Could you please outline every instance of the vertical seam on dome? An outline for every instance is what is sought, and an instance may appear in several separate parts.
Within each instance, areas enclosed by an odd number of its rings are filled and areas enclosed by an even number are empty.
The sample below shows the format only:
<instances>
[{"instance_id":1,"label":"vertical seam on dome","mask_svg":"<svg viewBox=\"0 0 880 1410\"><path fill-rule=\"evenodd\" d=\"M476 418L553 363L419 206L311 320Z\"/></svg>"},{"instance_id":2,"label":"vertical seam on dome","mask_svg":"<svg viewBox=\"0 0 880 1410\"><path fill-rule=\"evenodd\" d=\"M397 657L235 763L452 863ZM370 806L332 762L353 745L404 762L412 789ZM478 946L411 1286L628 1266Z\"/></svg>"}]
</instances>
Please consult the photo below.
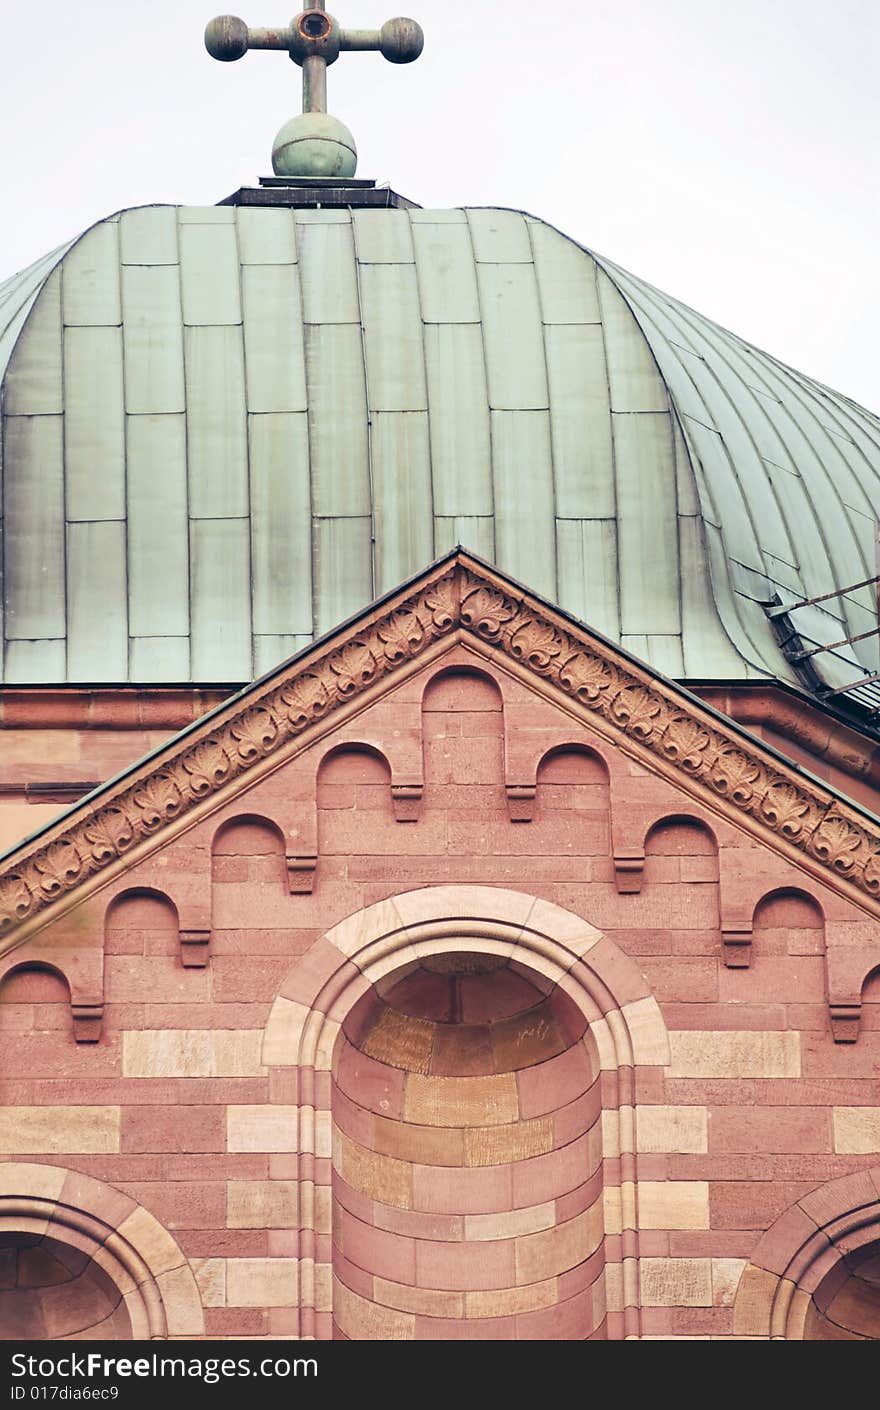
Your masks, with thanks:
<instances>
[{"instance_id":1,"label":"vertical seam on dome","mask_svg":"<svg viewBox=\"0 0 880 1410\"><path fill-rule=\"evenodd\" d=\"M428 463L428 481L430 497L429 511L431 531L431 557L437 553L436 542L437 535L435 505L434 463L431 426L430 388L428 374L427 351L425 330L426 324L423 314L420 283L418 277L415 242L413 237L411 213L408 208L405 213L413 259L413 274L420 325L421 347L425 393L426 439Z\"/></svg>"},{"instance_id":2,"label":"vertical seam on dome","mask_svg":"<svg viewBox=\"0 0 880 1410\"><path fill-rule=\"evenodd\" d=\"M480 341L480 351L483 370L483 383L486 395L485 410L487 425L489 449L489 487L491 503L492 543L492 561L497 562L498 542L498 529L495 472L495 452L491 402L489 392L489 381L484 316L484 306L480 281L477 270L477 264L470 216L472 207L464 207L467 236L470 248L479 317Z\"/></svg>"},{"instance_id":3,"label":"vertical seam on dome","mask_svg":"<svg viewBox=\"0 0 880 1410\"><path fill-rule=\"evenodd\" d=\"M193 622L193 555L192 518L190 512L190 500L189 408L187 368L187 342L183 316L183 272L180 236L180 207L176 207L175 240L177 255L177 280L180 309L180 331L183 368L184 398L184 495L186 519L188 631L189 673L192 679L194 661Z\"/></svg>"},{"instance_id":4,"label":"vertical seam on dome","mask_svg":"<svg viewBox=\"0 0 880 1410\"><path fill-rule=\"evenodd\" d=\"M554 544L554 600L558 600L560 576L558 522L557 510L558 502L557 465L554 445L550 372L547 351L546 323L540 281L538 277L536 251L529 223L523 214L522 219L531 253L531 266L536 292L536 298L540 320L540 333L545 381L547 392L548 442L549 449L552 492L552 502L551 507Z\"/></svg>"},{"instance_id":5,"label":"vertical seam on dome","mask_svg":"<svg viewBox=\"0 0 880 1410\"><path fill-rule=\"evenodd\" d=\"M348 217L355 267L355 277L358 305L358 317L364 374L365 409L367 428L367 469L370 512L370 584L371 600L375 600L377 593L377 549L375 487L373 469L373 422L370 392L361 280L361 262L359 256L356 225L348 208Z\"/></svg>"}]
</instances>

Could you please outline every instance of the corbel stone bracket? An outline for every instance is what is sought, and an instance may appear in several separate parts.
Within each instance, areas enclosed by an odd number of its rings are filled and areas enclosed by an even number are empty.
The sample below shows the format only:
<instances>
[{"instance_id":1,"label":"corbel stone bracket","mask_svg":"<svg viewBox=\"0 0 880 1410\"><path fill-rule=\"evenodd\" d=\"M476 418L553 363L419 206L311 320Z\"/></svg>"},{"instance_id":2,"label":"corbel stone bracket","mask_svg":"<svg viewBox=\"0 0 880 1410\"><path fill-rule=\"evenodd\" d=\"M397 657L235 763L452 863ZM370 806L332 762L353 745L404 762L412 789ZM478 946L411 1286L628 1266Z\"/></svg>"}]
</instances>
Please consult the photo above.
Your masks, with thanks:
<instances>
[{"instance_id":1,"label":"corbel stone bracket","mask_svg":"<svg viewBox=\"0 0 880 1410\"><path fill-rule=\"evenodd\" d=\"M421 782L411 782L407 783L392 781L391 788L392 803L395 820L402 823L407 822L413 822L418 821L423 793L423 786Z\"/></svg>"},{"instance_id":2,"label":"corbel stone bracket","mask_svg":"<svg viewBox=\"0 0 880 1410\"><path fill-rule=\"evenodd\" d=\"M180 928L179 934L182 965L187 968L206 968L210 957L210 946L211 932L210 928L200 928L184 929Z\"/></svg>"},{"instance_id":3,"label":"corbel stone bracket","mask_svg":"<svg viewBox=\"0 0 880 1410\"><path fill-rule=\"evenodd\" d=\"M515 784L507 782L505 788L509 817L511 822L520 823L529 822L533 820L536 795L536 782Z\"/></svg>"},{"instance_id":4,"label":"corbel stone bracket","mask_svg":"<svg viewBox=\"0 0 880 1410\"><path fill-rule=\"evenodd\" d=\"M862 1010L862 992L866 979L877 966L878 954L875 947L866 945L832 945L826 948L826 970L829 1016L833 1040L838 1044L852 1044L859 1038Z\"/></svg>"},{"instance_id":5,"label":"corbel stone bracket","mask_svg":"<svg viewBox=\"0 0 880 1410\"><path fill-rule=\"evenodd\" d=\"M287 853L285 859L288 877L288 885L290 894L308 894L313 891L314 881L317 864L317 854L297 855Z\"/></svg>"},{"instance_id":6,"label":"corbel stone bracket","mask_svg":"<svg viewBox=\"0 0 880 1410\"><path fill-rule=\"evenodd\" d=\"M614 871L616 886L619 894L635 894L640 892L645 862L645 855L643 851L637 851L625 852L615 849L613 857Z\"/></svg>"},{"instance_id":7,"label":"corbel stone bracket","mask_svg":"<svg viewBox=\"0 0 880 1410\"><path fill-rule=\"evenodd\" d=\"M100 1040L104 1010L103 998L93 998L89 999L71 995L71 1008L74 1040L78 1043L96 1043Z\"/></svg>"},{"instance_id":8,"label":"corbel stone bracket","mask_svg":"<svg viewBox=\"0 0 880 1410\"><path fill-rule=\"evenodd\" d=\"M753 927L750 920L727 921L722 924L722 950L724 965L729 968L750 968L752 956Z\"/></svg>"}]
</instances>

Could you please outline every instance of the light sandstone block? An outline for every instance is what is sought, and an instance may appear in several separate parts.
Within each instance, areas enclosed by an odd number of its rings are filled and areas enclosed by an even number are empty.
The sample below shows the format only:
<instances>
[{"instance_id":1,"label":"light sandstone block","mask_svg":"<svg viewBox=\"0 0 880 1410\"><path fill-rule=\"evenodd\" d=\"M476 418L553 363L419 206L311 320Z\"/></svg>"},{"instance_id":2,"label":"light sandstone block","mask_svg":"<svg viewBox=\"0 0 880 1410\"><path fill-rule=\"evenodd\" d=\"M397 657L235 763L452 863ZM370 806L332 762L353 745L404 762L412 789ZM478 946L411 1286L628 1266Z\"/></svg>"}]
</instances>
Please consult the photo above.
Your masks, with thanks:
<instances>
[{"instance_id":1,"label":"light sandstone block","mask_svg":"<svg viewBox=\"0 0 880 1410\"><path fill-rule=\"evenodd\" d=\"M251 1077L265 1075L261 1061L262 1030L144 1030L123 1032L123 1076L128 1077Z\"/></svg>"},{"instance_id":2,"label":"light sandstone block","mask_svg":"<svg viewBox=\"0 0 880 1410\"><path fill-rule=\"evenodd\" d=\"M292 1258L233 1258L227 1260L227 1305L231 1307L280 1307L296 1305L298 1296L297 1260Z\"/></svg>"},{"instance_id":3,"label":"light sandstone block","mask_svg":"<svg viewBox=\"0 0 880 1410\"><path fill-rule=\"evenodd\" d=\"M342 1134L338 1133L333 1159L334 1166L345 1181L355 1190L382 1203L401 1208L412 1208L412 1167L409 1163L370 1151Z\"/></svg>"},{"instance_id":4,"label":"light sandstone block","mask_svg":"<svg viewBox=\"0 0 880 1410\"><path fill-rule=\"evenodd\" d=\"M616 1159L621 1153L621 1126L619 1114L619 1109L610 1110L606 1109L601 1112L602 1152L605 1158Z\"/></svg>"},{"instance_id":5,"label":"light sandstone block","mask_svg":"<svg viewBox=\"0 0 880 1410\"><path fill-rule=\"evenodd\" d=\"M718 1306L732 1306L735 1300L737 1289L748 1260L733 1258L711 1259L712 1271L713 1305Z\"/></svg>"},{"instance_id":6,"label":"light sandstone block","mask_svg":"<svg viewBox=\"0 0 880 1410\"><path fill-rule=\"evenodd\" d=\"M292 1066L300 1063L302 1034L311 1012L307 1006L279 995L274 1002L267 1021L261 1055L265 1066Z\"/></svg>"},{"instance_id":7,"label":"light sandstone block","mask_svg":"<svg viewBox=\"0 0 880 1410\"><path fill-rule=\"evenodd\" d=\"M374 1282L374 1296L376 1302L394 1310L435 1317L458 1318L464 1316L464 1294L459 1292L420 1288L375 1277Z\"/></svg>"},{"instance_id":8,"label":"light sandstone block","mask_svg":"<svg viewBox=\"0 0 880 1410\"><path fill-rule=\"evenodd\" d=\"M328 1185L319 1185L314 1188L314 1215L315 1233L326 1234L331 1232L332 1218L332 1188Z\"/></svg>"},{"instance_id":9,"label":"light sandstone block","mask_svg":"<svg viewBox=\"0 0 880 1410\"><path fill-rule=\"evenodd\" d=\"M602 1201L597 1201L594 1205L573 1219L545 1231L515 1239L516 1281L518 1286L540 1282L575 1267L589 1257L601 1243L603 1235L603 1214Z\"/></svg>"},{"instance_id":10,"label":"light sandstone block","mask_svg":"<svg viewBox=\"0 0 880 1410\"><path fill-rule=\"evenodd\" d=\"M333 1305L336 1322L341 1330L350 1340L415 1340L415 1314L392 1310L362 1297L334 1278Z\"/></svg>"},{"instance_id":11,"label":"light sandstone block","mask_svg":"<svg viewBox=\"0 0 880 1410\"><path fill-rule=\"evenodd\" d=\"M663 1066L670 1061L669 1036L658 1003L652 995L623 1005L621 1011L629 1034L635 1064Z\"/></svg>"},{"instance_id":12,"label":"light sandstone block","mask_svg":"<svg viewBox=\"0 0 880 1410\"><path fill-rule=\"evenodd\" d=\"M327 1263L315 1263L314 1268L314 1304L316 1312L332 1312L332 1265Z\"/></svg>"},{"instance_id":13,"label":"light sandstone block","mask_svg":"<svg viewBox=\"0 0 880 1410\"><path fill-rule=\"evenodd\" d=\"M479 934L478 926L481 919L503 923L520 929L525 923L536 901L533 896L507 889L471 884L423 888L396 896L395 903L400 918L408 928L447 919L475 921L474 936ZM480 949L478 943L471 948Z\"/></svg>"},{"instance_id":14,"label":"light sandstone block","mask_svg":"<svg viewBox=\"0 0 880 1410\"><path fill-rule=\"evenodd\" d=\"M226 1258L192 1258L190 1262L202 1302L204 1307L221 1307L226 1305Z\"/></svg>"},{"instance_id":15,"label":"light sandstone block","mask_svg":"<svg viewBox=\"0 0 880 1410\"><path fill-rule=\"evenodd\" d=\"M404 1110L405 1119L418 1124L459 1127L477 1127L515 1123L519 1115L518 1093L515 1073L507 1073L493 1076L463 1077L424 1076L415 1073L406 1075Z\"/></svg>"},{"instance_id":16,"label":"light sandstone block","mask_svg":"<svg viewBox=\"0 0 880 1410\"><path fill-rule=\"evenodd\" d=\"M880 1107L834 1107L833 1113L834 1149L837 1154L866 1154L880 1152Z\"/></svg>"},{"instance_id":17,"label":"light sandstone block","mask_svg":"<svg viewBox=\"0 0 880 1410\"><path fill-rule=\"evenodd\" d=\"M734 1334L769 1338L771 1310L781 1279L775 1274L754 1266L747 1266L742 1275L734 1304Z\"/></svg>"},{"instance_id":18,"label":"light sandstone block","mask_svg":"<svg viewBox=\"0 0 880 1410\"><path fill-rule=\"evenodd\" d=\"M510 1163L552 1151L554 1144L553 1117L545 1117L502 1126L474 1127L464 1131L465 1165L470 1166L484 1166Z\"/></svg>"},{"instance_id":19,"label":"light sandstone block","mask_svg":"<svg viewBox=\"0 0 880 1410\"><path fill-rule=\"evenodd\" d=\"M464 1238L469 1241L479 1241L511 1238L552 1228L556 1222L555 1201L505 1212L464 1216Z\"/></svg>"},{"instance_id":20,"label":"light sandstone block","mask_svg":"<svg viewBox=\"0 0 880 1410\"><path fill-rule=\"evenodd\" d=\"M555 941L575 956L581 957L596 945L603 937L601 932L574 913L538 897L529 912L526 923L526 930L536 932Z\"/></svg>"},{"instance_id":21,"label":"light sandstone block","mask_svg":"<svg viewBox=\"0 0 880 1410\"><path fill-rule=\"evenodd\" d=\"M121 1114L119 1106L19 1107L0 1108L0 1152L20 1155L31 1154L79 1153L86 1154L119 1152Z\"/></svg>"},{"instance_id":22,"label":"light sandstone block","mask_svg":"<svg viewBox=\"0 0 880 1410\"><path fill-rule=\"evenodd\" d=\"M352 957L372 942L380 937L404 931L406 927L393 900L389 899L377 903L339 922L327 932L326 939L346 956ZM405 944L405 937L401 934L401 945Z\"/></svg>"},{"instance_id":23,"label":"light sandstone block","mask_svg":"<svg viewBox=\"0 0 880 1410\"><path fill-rule=\"evenodd\" d=\"M641 1181L638 1188L639 1227L646 1229L680 1230L709 1229L709 1187L706 1181Z\"/></svg>"},{"instance_id":24,"label":"light sandstone block","mask_svg":"<svg viewBox=\"0 0 880 1410\"><path fill-rule=\"evenodd\" d=\"M623 1268L620 1263L605 1264L604 1275L606 1306L608 1312L623 1312L624 1304Z\"/></svg>"},{"instance_id":25,"label":"light sandstone block","mask_svg":"<svg viewBox=\"0 0 880 1410\"><path fill-rule=\"evenodd\" d=\"M182 1266L185 1261L183 1253L172 1237L146 1209L139 1207L121 1223L117 1232L119 1239L131 1244L155 1276ZM114 1236L106 1240L109 1247Z\"/></svg>"},{"instance_id":26,"label":"light sandstone block","mask_svg":"<svg viewBox=\"0 0 880 1410\"><path fill-rule=\"evenodd\" d=\"M468 1317L496 1317L527 1313L553 1306L558 1298L558 1279L551 1278L541 1282L521 1287L486 1291L470 1291L465 1294L465 1312Z\"/></svg>"},{"instance_id":27,"label":"light sandstone block","mask_svg":"<svg viewBox=\"0 0 880 1410\"><path fill-rule=\"evenodd\" d=\"M296 1228L298 1224L298 1187L295 1181L230 1181L227 1186L227 1228Z\"/></svg>"},{"instance_id":28,"label":"light sandstone block","mask_svg":"<svg viewBox=\"0 0 880 1410\"><path fill-rule=\"evenodd\" d=\"M708 1149L708 1112L704 1106L652 1106L639 1106L636 1115L636 1123L638 1150L642 1153L706 1153Z\"/></svg>"},{"instance_id":29,"label":"light sandstone block","mask_svg":"<svg viewBox=\"0 0 880 1410\"><path fill-rule=\"evenodd\" d=\"M713 1306L711 1259L706 1258L684 1259L657 1258L642 1258L640 1262L642 1302L645 1306L702 1307Z\"/></svg>"},{"instance_id":30,"label":"light sandstone block","mask_svg":"<svg viewBox=\"0 0 880 1410\"><path fill-rule=\"evenodd\" d=\"M66 1169L49 1165L25 1163L11 1161L0 1164L0 1195L8 1195L56 1201L60 1194L69 1173Z\"/></svg>"},{"instance_id":31,"label":"light sandstone block","mask_svg":"<svg viewBox=\"0 0 880 1410\"><path fill-rule=\"evenodd\" d=\"M285 1153L297 1151L298 1119L298 1108L294 1106L230 1105L227 1109L227 1149L231 1152Z\"/></svg>"},{"instance_id":32,"label":"light sandstone block","mask_svg":"<svg viewBox=\"0 0 880 1410\"><path fill-rule=\"evenodd\" d=\"M204 1314L196 1283L189 1267L185 1265L160 1274L156 1280L162 1300L170 1335L200 1337L204 1335Z\"/></svg>"},{"instance_id":33,"label":"light sandstone block","mask_svg":"<svg viewBox=\"0 0 880 1410\"><path fill-rule=\"evenodd\" d=\"M687 1030L670 1032L671 1058L668 1075L674 1077L731 1078L780 1078L801 1076L800 1034L787 1031L733 1031L723 1032Z\"/></svg>"}]
</instances>

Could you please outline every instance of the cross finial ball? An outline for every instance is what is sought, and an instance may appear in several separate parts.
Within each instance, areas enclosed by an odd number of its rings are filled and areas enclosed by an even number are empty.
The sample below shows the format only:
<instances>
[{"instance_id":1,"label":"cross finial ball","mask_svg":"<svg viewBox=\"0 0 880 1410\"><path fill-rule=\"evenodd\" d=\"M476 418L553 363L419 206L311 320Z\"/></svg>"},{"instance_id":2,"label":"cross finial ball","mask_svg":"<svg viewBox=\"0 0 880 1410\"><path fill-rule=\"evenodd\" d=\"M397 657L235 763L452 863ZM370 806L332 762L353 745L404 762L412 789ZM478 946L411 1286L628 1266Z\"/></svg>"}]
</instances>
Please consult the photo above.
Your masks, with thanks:
<instances>
[{"instance_id":1,"label":"cross finial ball","mask_svg":"<svg viewBox=\"0 0 880 1410\"><path fill-rule=\"evenodd\" d=\"M295 177L349 178L355 174L357 158L355 141L346 126L326 112L326 68L345 50L378 50L388 61L398 64L413 62L422 52L424 37L420 26L413 20L401 17L389 20L378 31L344 30L335 18L320 7L319 0L306 0L306 8L286 28L274 30L249 28L243 19L233 16L219 16L206 26L205 45L212 57L224 62L237 60L254 48L285 50L303 70L303 113L281 128L273 145L273 168L277 175Z\"/></svg>"}]
</instances>

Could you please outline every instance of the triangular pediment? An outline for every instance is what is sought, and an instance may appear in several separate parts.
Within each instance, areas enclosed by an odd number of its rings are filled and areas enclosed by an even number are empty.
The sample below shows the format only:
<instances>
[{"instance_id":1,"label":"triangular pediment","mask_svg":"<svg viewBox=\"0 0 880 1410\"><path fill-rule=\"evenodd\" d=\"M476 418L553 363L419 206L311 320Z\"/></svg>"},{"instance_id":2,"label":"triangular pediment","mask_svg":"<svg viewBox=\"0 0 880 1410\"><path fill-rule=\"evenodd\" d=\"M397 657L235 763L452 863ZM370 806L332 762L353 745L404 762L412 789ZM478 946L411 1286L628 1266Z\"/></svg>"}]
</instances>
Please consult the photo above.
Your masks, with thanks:
<instances>
[{"instance_id":1,"label":"triangular pediment","mask_svg":"<svg viewBox=\"0 0 880 1410\"><path fill-rule=\"evenodd\" d=\"M5 856L0 863L0 932L8 948L218 807L380 697L418 669L462 643L485 655L703 806L748 831L799 868L829 884L872 915L880 915L880 821L784 761L754 737L604 639L473 556L458 549L336 631L241 692L96 791Z\"/></svg>"}]
</instances>

